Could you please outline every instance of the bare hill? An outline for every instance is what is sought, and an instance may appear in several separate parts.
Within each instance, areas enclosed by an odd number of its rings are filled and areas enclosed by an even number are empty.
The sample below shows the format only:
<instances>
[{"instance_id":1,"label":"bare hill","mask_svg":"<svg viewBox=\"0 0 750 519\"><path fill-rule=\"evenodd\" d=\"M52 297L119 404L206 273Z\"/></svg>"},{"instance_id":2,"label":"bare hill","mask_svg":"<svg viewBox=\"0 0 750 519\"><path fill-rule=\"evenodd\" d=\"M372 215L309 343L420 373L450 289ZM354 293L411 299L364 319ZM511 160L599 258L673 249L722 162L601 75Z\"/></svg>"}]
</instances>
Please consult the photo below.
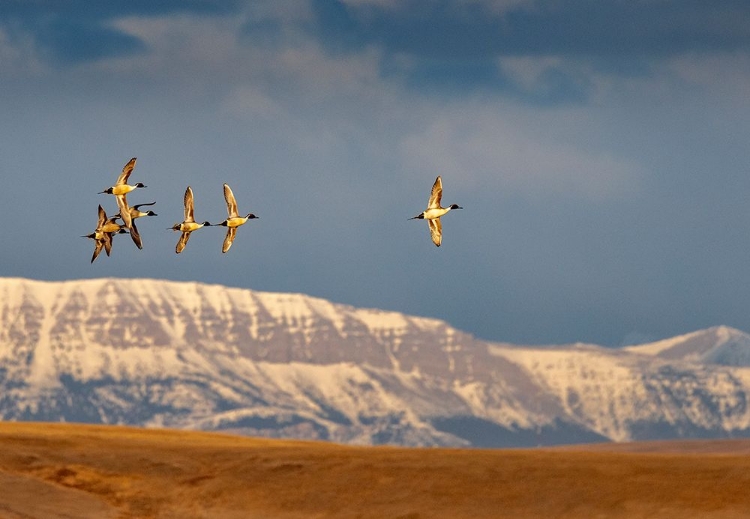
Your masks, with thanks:
<instances>
[{"instance_id":1,"label":"bare hill","mask_svg":"<svg viewBox=\"0 0 750 519\"><path fill-rule=\"evenodd\" d=\"M647 452L622 452L600 448L511 450L425 449L344 446L330 443L259 439L211 433L100 426L0 422L0 519L35 518L291 518L480 518L484 517L731 518L750 517L750 462L748 441L722 442L717 450L689 442L686 454L680 451L680 444L653 443Z\"/></svg>"}]
</instances>

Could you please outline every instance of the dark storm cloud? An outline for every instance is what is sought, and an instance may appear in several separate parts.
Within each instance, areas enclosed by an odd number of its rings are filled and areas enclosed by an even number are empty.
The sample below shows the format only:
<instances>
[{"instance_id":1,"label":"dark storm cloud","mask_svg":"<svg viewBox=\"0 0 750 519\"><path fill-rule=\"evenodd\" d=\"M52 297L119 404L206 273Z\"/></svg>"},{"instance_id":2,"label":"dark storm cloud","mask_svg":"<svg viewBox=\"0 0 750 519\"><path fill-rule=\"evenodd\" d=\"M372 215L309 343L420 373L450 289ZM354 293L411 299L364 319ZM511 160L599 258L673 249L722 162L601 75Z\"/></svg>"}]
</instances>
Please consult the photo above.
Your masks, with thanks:
<instances>
[{"instance_id":1,"label":"dark storm cloud","mask_svg":"<svg viewBox=\"0 0 750 519\"><path fill-rule=\"evenodd\" d=\"M384 50L384 74L401 74L412 86L465 91L490 88L537 103L579 101L587 98L589 84L569 69L554 65L538 77L534 85L519 85L501 71L498 57L549 57L566 58L588 63L599 72L632 75L647 75L654 60L690 52L725 52L750 48L750 3L736 0L703 1L615 1L575 0L563 2L546 0L519 4L500 12L491 10L488 2L419 2L410 0L386 7L370 4L348 5L336 0L312 0L316 24L310 28L330 53L345 53L372 45ZM394 56L409 57L407 62L392 60Z\"/></svg>"},{"instance_id":2,"label":"dark storm cloud","mask_svg":"<svg viewBox=\"0 0 750 519\"><path fill-rule=\"evenodd\" d=\"M231 0L169 0L158 2L142 0L116 0L104 2L87 2L82 0L61 2L53 0L43 1L7 0L0 3L0 28L4 28L12 38L31 34L42 56L53 63L73 63L134 54L145 50L145 44L131 35L123 33L110 25L112 20L126 16L156 16L180 13L214 15L232 12L242 2Z\"/></svg>"},{"instance_id":3,"label":"dark storm cloud","mask_svg":"<svg viewBox=\"0 0 750 519\"><path fill-rule=\"evenodd\" d=\"M618 1L574 0L563 2L546 0L520 5L500 13L494 13L483 3L434 2L428 3L409 0L394 7L350 7L337 0L313 0L312 4L318 21L319 37L332 49L345 49L375 43L394 53L404 53L426 58L456 59L538 55L627 57L635 55L657 57L697 51L728 51L750 48L750 3L736 0L718 0L713 2L668 0L652 1Z\"/></svg>"}]
</instances>

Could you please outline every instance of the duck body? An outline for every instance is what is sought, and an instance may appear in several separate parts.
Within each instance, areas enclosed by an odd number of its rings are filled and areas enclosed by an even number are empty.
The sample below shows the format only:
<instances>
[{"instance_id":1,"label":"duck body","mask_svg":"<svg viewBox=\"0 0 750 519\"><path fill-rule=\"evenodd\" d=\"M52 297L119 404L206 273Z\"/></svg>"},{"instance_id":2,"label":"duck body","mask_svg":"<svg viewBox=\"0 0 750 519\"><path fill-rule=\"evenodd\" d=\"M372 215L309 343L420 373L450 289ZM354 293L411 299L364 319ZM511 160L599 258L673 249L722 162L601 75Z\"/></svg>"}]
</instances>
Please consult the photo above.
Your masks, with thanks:
<instances>
[{"instance_id":1,"label":"duck body","mask_svg":"<svg viewBox=\"0 0 750 519\"><path fill-rule=\"evenodd\" d=\"M176 231L187 232L192 232L196 230L205 226L211 226L210 222L204 222L200 223L196 222L183 222L174 225L171 229Z\"/></svg>"},{"instance_id":2,"label":"duck body","mask_svg":"<svg viewBox=\"0 0 750 519\"><path fill-rule=\"evenodd\" d=\"M436 208L428 209L419 215L411 219L427 219L429 220L439 218L444 215L448 213L451 209L462 209L459 207L450 206L446 208L440 207Z\"/></svg>"},{"instance_id":3,"label":"duck body","mask_svg":"<svg viewBox=\"0 0 750 519\"><path fill-rule=\"evenodd\" d=\"M244 224L249 220L259 218L250 212L249 214L244 217L237 217L229 218L225 220L216 226L222 226L230 228L236 228Z\"/></svg>"},{"instance_id":4,"label":"duck body","mask_svg":"<svg viewBox=\"0 0 750 519\"><path fill-rule=\"evenodd\" d=\"M114 186L110 187L99 193L102 194L109 194L117 196L125 195L133 191L138 188L143 188L147 187L140 182L133 185L127 185L129 184Z\"/></svg>"}]
</instances>

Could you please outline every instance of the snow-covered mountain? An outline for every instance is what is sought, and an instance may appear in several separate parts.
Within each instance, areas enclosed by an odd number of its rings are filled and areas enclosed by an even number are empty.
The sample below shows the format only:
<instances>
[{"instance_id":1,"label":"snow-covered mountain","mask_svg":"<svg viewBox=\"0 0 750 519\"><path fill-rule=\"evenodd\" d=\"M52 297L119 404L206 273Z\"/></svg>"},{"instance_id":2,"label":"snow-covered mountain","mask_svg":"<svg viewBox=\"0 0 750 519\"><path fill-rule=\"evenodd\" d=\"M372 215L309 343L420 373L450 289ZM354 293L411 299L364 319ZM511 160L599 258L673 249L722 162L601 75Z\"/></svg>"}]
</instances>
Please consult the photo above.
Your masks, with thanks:
<instances>
[{"instance_id":1,"label":"snow-covered mountain","mask_svg":"<svg viewBox=\"0 0 750 519\"><path fill-rule=\"evenodd\" d=\"M657 438L750 436L750 335L722 326L650 344L616 349L581 344L551 347L525 347L480 341L442 321L377 310L354 308L299 294L268 293L210 285L152 280L106 279L60 282L44 282L0 277L0 419L9 420L71 421L222 430L257 435L319 439L364 444L511 446Z\"/></svg>"}]
</instances>

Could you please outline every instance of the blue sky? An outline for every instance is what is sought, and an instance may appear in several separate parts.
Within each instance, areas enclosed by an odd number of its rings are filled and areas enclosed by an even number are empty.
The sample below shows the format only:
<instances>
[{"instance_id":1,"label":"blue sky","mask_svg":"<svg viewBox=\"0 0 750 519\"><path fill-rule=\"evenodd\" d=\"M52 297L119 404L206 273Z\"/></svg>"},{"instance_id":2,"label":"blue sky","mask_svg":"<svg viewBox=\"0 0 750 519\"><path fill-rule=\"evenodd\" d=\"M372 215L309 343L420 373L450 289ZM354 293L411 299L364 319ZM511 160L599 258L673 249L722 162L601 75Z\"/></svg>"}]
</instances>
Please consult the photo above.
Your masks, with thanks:
<instances>
[{"instance_id":1,"label":"blue sky","mask_svg":"<svg viewBox=\"0 0 750 519\"><path fill-rule=\"evenodd\" d=\"M590 342L611 345L665 337L721 323L750 331L750 3L739 1L608 1L456 0L451 2L378 0L186 1L114 1L92 8L87 1L0 2L0 144L3 187L0 191L0 275L56 280L109 276L161 278L216 283L269 291L300 292L348 304L440 318L483 339L524 343ZM131 179L149 186L130 195L130 204L155 201L159 217L139 221L145 249L139 252L126 236L116 240L112 256L89 264L93 243L78 237L94 230L97 204L116 213L114 198L96 193L111 185L124 164L135 155L139 160ZM221 183L232 186L241 210L261 216L240 229L231 252L221 255L222 229L200 229L180 256L173 253L178 236L165 229L182 219L182 193L192 185L198 220L221 221L225 216ZM425 222L406 220L423 210L436 175L443 175L444 201L466 208L443 218L444 246L433 247Z\"/></svg>"}]
</instances>

